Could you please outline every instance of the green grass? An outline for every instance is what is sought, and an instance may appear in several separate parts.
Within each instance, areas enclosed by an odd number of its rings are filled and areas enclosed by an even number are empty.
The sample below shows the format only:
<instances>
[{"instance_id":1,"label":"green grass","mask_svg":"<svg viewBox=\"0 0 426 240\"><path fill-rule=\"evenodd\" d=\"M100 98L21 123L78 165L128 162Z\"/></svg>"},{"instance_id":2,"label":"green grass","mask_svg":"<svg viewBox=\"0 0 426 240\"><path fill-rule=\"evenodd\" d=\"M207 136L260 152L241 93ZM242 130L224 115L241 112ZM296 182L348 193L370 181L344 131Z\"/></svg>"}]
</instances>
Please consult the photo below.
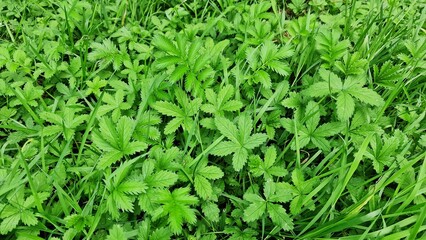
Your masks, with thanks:
<instances>
[{"instance_id":1,"label":"green grass","mask_svg":"<svg viewBox=\"0 0 426 240\"><path fill-rule=\"evenodd\" d=\"M97 1L3 0L0 4L0 239L349 239L426 239L426 98L426 5L423 1L329 0L253 1L217 0L211 1L101 0Z\"/></svg>"}]
</instances>

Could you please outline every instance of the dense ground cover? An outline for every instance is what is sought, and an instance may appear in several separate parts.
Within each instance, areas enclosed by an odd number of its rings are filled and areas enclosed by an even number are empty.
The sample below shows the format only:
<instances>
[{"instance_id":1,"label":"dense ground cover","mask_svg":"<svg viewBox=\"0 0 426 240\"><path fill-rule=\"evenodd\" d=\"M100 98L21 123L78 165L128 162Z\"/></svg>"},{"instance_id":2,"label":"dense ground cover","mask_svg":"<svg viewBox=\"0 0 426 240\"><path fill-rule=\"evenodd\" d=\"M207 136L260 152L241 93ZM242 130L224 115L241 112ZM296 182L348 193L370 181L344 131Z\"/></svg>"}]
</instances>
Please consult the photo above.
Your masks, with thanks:
<instances>
[{"instance_id":1,"label":"dense ground cover","mask_svg":"<svg viewBox=\"0 0 426 240\"><path fill-rule=\"evenodd\" d=\"M426 70L425 3L421 1L342 0L242 1L226 0L192 1L131 0L65 1L41 0L1 0L0 5L0 239L220 239L416 239L425 238L426 198L426 118Z\"/></svg>"}]
</instances>

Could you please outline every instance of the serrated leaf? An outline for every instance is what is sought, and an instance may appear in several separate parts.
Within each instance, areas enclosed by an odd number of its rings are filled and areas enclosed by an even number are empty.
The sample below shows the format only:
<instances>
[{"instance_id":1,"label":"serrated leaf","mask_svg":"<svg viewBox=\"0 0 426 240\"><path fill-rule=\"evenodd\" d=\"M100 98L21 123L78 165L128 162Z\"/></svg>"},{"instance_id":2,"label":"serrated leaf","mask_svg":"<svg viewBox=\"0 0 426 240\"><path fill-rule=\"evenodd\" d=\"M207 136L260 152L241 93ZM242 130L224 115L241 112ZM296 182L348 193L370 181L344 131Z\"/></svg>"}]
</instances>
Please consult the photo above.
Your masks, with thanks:
<instances>
[{"instance_id":1,"label":"serrated leaf","mask_svg":"<svg viewBox=\"0 0 426 240\"><path fill-rule=\"evenodd\" d=\"M338 96L337 98L336 105L337 115L340 121L347 121L352 116L354 112L355 104L353 99L349 94L345 92L341 92Z\"/></svg>"},{"instance_id":2,"label":"serrated leaf","mask_svg":"<svg viewBox=\"0 0 426 240\"><path fill-rule=\"evenodd\" d=\"M189 194L190 190L189 188L177 188L172 193L168 190L165 190L160 193L157 201L162 204L162 211L168 215L168 222L171 230L174 234L178 234L182 232L182 226L185 221L191 224L195 224L196 220L195 210L189 207L198 203L198 199L195 197Z\"/></svg>"},{"instance_id":3,"label":"serrated leaf","mask_svg":"<svg viewBox=\"0 0 426 240\"><path fill-rule=\"evenodd\" d=\"M179 107L172 103L163 101L159 101L152 105L153 108L159 112L164 115L175 117L184 117L185 115L185 113Z\"/></svg>"},{"instance_id":4,"label":"serrated leaf","mask_svg":"<svg viewBox=\"0 0 426 240\"><path fill-rule=\"evenodd\" d=\"M20 220L20 216L19 214L15 214L15 215L10 216L2 220L1 224L0 225L0 234L6 234L14 229L15 229L18 224Z\"/></svg>"},{"instance_id":5,"label":"serrated leaf","mask_svg":"<svg viewBox=\"0 0 426 240\"><path fill-rule=\"evenodd\" d=\"M23 223L28 226L33 226L37 224L38 222L37 218L35 217L34 213L28 210L24 210L23 212L22 210L20 217Z\"/></svg>"},{"instance_id":6,"label":"serrated leaf","mask_svg":"<svg viewBox=\"0 0 426 240\"><path fill-rule=\"evenodd\" d=\"M166 52L170 54L173 54L178 56L180 52L170 39L163 35L157 35L153 38L152 43L152 44L161 50Z\"/></svg>"},{"instance_id":7,"label":"serrated leaf","mask_svg":"<svg viewBox=\"0 0 426 240\"><path fill-rule=\"evenodd\" d=\"M319 83L315 83L305 90L301 92L307 96L316 97L321 97L326 96L332 93L333 92L330 87L330 85L326 82L317 82Z\"/></svg>"},{"instance_id":8,"label":"serrated leaf","mask_svg":"<svg viewBox=\"0 0 426 240\"><path fill-rule=\"evenodd\" d=\"M125 235L124 229L119 225L115 224L109 231L109 233L106 239L109 240L126 240L128 239Z\"/></svg>"},{"instance_id":9,"label":"serrated leaf","mask_svg":"<svg viewBox=\"0 0 426 240\"><path fill-rule=\"evenodd\" d=\"M334 122L330 123L327 123L320 126L314 131L314 136L321 137L327 137L335 135L343 130L345 126L342 123L338 122Z\"/></svg>"},{"instance_id":10,"label":"serrated leaf","mask_svg":"<svg viewBox=\"0 0 426 240\"><path fill-rule=\"evenodd\" d=\"M118 150L113 150L113 151L105 153L102 155L98 163L98 167L101 169L104 169L109 166L121 159L124 156L122 152Z\"/></svg>"},{"instance_id":11,"label":"serrated leaf","mask_svg":"<svg viewBox=\"0 0 426 240\"><path fill-rule=\"evenodd\" d=\"M211 184L206 178L198 174L195 176L194 183L195 190L200 197L204 199L207 199L211 197L213 192Z\"/></svg>"},{"instance_id":12,"label":"serrated leaf","mask_svg":"<svg viewBox=\"0 0 426 240\"><path fill-rule=\"evenodd\" d=\"M169 134L174 133L183 123L184 119L180 118L175 118L168 122L164 129L164 134L168 135Z\"/></svg>"},{"instance_id":13,"label":"serrated leaf","mask_svg":"<svg viewBox=\"0 0 426 240\"><path fill-rule=\"evenodd\" d=\"M219 220L219 216L220 210L216 204L212 202L207 202L201 206L202 210L202 211L207 219L213 222L218 222Z\"/></svg>"},{"instance_id":14,"label":"serrated leaf","mask_svg":"<svg viewBox=\"0 0 426 240\"><path fill-rule=\"evenodd\" d=\"M342 82L342 80L334 73L330 71L323 68L320 68L319 72L318 73L321 78L329 85L332 92L336 92L341 91L343 87Z\"/></svg>"},{"instance_id":15,"label":"serrated leaf","mask_svg":"<svg viewBox=\"0 0 426 240\"><path fill-rule=\"evenodd\" d=\"M289 76L291 72L292 72L290 67L288 64L281 61L274 60L267 63L267 67L274 71L282 76Z\"/></svg>"},{"instance_id":16,"label":"serrated leaf","mask_svg":"<svg viewBox=\"0 0 426 240\"><path fill-rule=\"evenodd\" d=\"M112 193L112 197L114 200L118 208L124 211L129 212L133 212L133 199L126 195L122 193L116 191Z\"/></svg>"},{"instance_id":17,"label":"serrated leaf","mask_svg":"<svg viewBox=\"0 0 426 240\"><path fill-rule=\"evenodd\" d=\"M199 56L195 62L194 67L193 65L193 70L194 72L198 72L204 68L205 68L208 63L210 60L210 56L208 54L204 53L203 55Z\"/></svg>"},{"instance_id":18,"label":"serrated leaf","mask_svg":"<svg viewBox=\"0 0 426 240\"><path fill-rule=\"evenodd\" d=\"M240 110L243 106L243 105L240 101L236 100L232 100L228 101L224 104L222 105L220 109L223 111L236 111Z\"/></svg>"},{"instance_id":19,"label":"serrated leaf","mask_svg":"<svg viewBox=\"0 0 426 240\"><path fill-rule=\"evenodd\" d=\"M266 142L267 138L268 138L266 134L262 133L258 133L251 135L248 139L248 140L244 142L244 148L249 149L253 149L259 146L265 142Z\"/></svg>"},{"instance_id":20,"label":"serrated leaf","mask_svg":"<svg viewBox=\"0 0 426 240\"><path fill-rule=\"evenodd\" d=\"M217 156L225 156L237 151L241 148L240 146L230 141L224 141L222 142L221 142L213 148L210 152L210 154Z\"/></svg>"},{"instance_id":21,"label":"serrated leaf","mask_svg":"<svg viewBox=\"0 0 426 240\"><path fill-rule=\"evenodd\" d=\"M217 127L221 134L225 136L233 142L235 143L239 143L238 132L237 128L234 124L234 123L224 117L216 117L215 120L216 127Z\"/></svg>"},{"instance_id":22,"label":"serrated leaf","mask_svg":"<svg viewBox=\"0 0 426 240\"><path fill-rule=\"evenodd\" d=\"M275 193L267 199L272 202L278 202L282 203L290 201L293 197L293 195L295 191L294 187L289 184L290 183L282 182L277 182L279 183L275 183Z\"/></svg>"},{"instance_id":23,"label":"serrated leaf","mask_svg":"<svg viewBox=\"0 0 426 240\"><path fill-rule=\"evenodd\" d=\"M214 180L222 178L224 175L223 171L218 167L214 166L207 166L202 168L198 171L198 175L199 174L208 179L210 179Z\"/></svg>"},{"instance_id":24,"label":"serrated leaf","mask_svg":"<svg viewBox=\"0 0 426 240\"><path fill-rule=\"evenodd\" d=\"M167 187L172 185L178 180L178 176L175 173L163 170L156 173L150 177L150 182L151 186L156 187Z\"/></svg>"},{"instance_id":25,"label":"serrated leaf","mask_svg":"<svg viewBox=\"0 0 426 240\"><path fill-rule=\"evenodd\" d=\"M180 65L178 66L177 66L170 76L170 80L173 82L176 82L182 79L184 75L188 72L189 68L185 65Z\"/></svg>"},{"instance_id":26,"label":"serrated leaf","mask_svg":"<svg viewBox=\"0 0 426 240\"><path fill-rule=\"evenodd\" d=\"M243 168L247 161L248 156L248 152L246 149L242 148L239 148L234 154L232 160L232 164L235 171L239 171Z\"/></svg>"},{"instance_id":27,"label":"serrated leaf","mask_svg":"<svg viewBox=\"0 0 426 240\"><path fill-rule=\"evenodd\" d=\"M159 69L167 68L174 65L182 62L182 60L180 57L174 56L165 56L160 58L159 58L154 62L154 66L158 69L161 70Z\"/></svg>"},{"instance_id":28,"label":"serrated leaf","mask_svg":"<svg viewBox=\"0 0 426 240\"><path fill-rule=\"evenodd\" d=\"M165 228L159 228L155 230L150 234L150 236L149 240L167 240L171 239L171 234L169 229Z\"/></svg>"},{"instance_id":29,"label":"serrated leaf","mask_svg":"<svg viewBox=\"0 0 426 240\"><path fill-rule=\"evenodd\" d=\"M244 211L244 220L247 222L252 222L260 218L265 212L267 204L265 201L258 201L250 204Z\"/></svg>"},{"instance_id":30,"label":"serrated leaf","mask_svg":"<svg viewBox=\"0 0 426 240\"><path fill-rule=\"evenodd\" d=\"M274 224L278 225L286 231L291 231L294 227L294 225L292 220L286 212L284 208L281 206L277 204L268 204L267 208L269 216Z\"/></svg>"},{"instance_id":31,"label":"serrated leaf","mask_svg":"<svg viewBox=\"0 0 426 240\"><path fill-rule=\"evenodd\" d=\"M272 84L271 83L271 79L268 73L262 70L259 70L255 72L254 77L255 82L260 82L263 86L264 88L268 89L270 88Z\"/></svg>"},{"instance_id":32,"label":"serrated leaf","mask_svg":"<svg viewBox=\"0 0 426 240\"><path fill-rule=\"evenodd\" d=\"M142 182L134 181L126 181L122 183L116 188L116 190L127 194L136 195L145 192L147 188L146 184Z\"/></svg>"},{"instance_id":33,"label":"serrated leaf","mask_svg":"<svg viewBox=\"0 0 426 240\"><path fill-rule=\"evenodd\" d=\"M366 88L357 87L353 87L351 88L346 90L347 92L348 93L362 102L375 106L380 106L384 104L384 101L381 96L374 91L370 89Z\"/></svg>"}]
</instances>

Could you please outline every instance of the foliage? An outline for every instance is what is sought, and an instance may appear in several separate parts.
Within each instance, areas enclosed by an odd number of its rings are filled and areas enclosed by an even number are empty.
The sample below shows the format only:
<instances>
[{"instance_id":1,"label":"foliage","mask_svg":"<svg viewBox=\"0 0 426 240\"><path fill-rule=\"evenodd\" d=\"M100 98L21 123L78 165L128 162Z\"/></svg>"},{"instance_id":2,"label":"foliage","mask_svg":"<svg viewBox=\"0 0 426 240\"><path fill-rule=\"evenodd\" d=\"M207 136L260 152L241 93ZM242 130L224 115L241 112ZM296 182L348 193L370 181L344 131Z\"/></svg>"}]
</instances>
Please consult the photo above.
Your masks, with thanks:
<instances>
[{"instance_id":1,"label":"foliage","mask_svg":"<svg viewBox=\"0 0 426 240\"><path fill-rule=\"evenodd\" d=\"M420 1L328 1L324 0L258 1L159 1L114 0L94 1L2 0L0 6L0 239L203 239L424 239L426 212L425 182L426 166L426 42L425 5Z\"/></svg>"}]
</instances>

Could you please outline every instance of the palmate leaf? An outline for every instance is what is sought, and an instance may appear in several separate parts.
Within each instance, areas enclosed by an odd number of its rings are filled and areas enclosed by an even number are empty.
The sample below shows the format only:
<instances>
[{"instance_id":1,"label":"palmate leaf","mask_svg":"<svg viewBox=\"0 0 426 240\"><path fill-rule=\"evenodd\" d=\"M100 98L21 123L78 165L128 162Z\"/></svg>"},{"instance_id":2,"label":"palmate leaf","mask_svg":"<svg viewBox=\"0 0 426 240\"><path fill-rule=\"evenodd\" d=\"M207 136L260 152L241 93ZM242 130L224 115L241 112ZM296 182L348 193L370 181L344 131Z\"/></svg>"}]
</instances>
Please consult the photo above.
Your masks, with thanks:
<instances>
[{"instance_id":1,"label":"palmate leaf","mask_svg":"<svg viewBox=\"0 0 426 240\"><path fill-rule=\"evenodd\" d=\"M201 161L198 165L195 171L194 186L197 193L202 199L208 199L212 197L213 193L212 180L221 179L224 175L224 174L220 168L215 166L207 166L207 161Z\"/></svg>"},{"instance_id":2,"label":"palmate leaf","mask_svg":"<svg viewBox=\"0 0 426 240\"><path fill-rule=\"evenodd\" d=\"M391 166L395 158L396 152L400 143L399 142L398 138L394 137L386 137L385 136L383 140L377 135L370 143L370 147L366 153L366 157L372 160L373 168L377 173L381 173L385 166Z\"/></svg>"},{"instance_id":3,"label":"palmate leaf","mask_svg":"<svg viewBox=\"0 0 426 240\"><path fill-rule=\"evenodd\" d=\"M124 58L123 54L120 52L112 41L108 39L105 39L102 43L98 43L94 42L91 45L92 50L93 51L88 54L88 60L94 62L98 60L100 64L100 68L106 68L109 64L113 63L113 66L115 70L119 69Z\"/></svg>"},{"instance_id":4,"label":"palmate leaf","mask_svg":"<svg viewBox=\"0 0 426 240\"><path fill-rule=\"evenodd\" d=\"M287 183L285 183L287 190L291 192L294 196L290 204L290 210L292 214L299 214L302 209L303 205L311 205L310 209L314 208L312 199L307 198L307 196L312 190L317 183L317 179L313 178L314 179L305 180L303 173L300 169L295 169L292 173L291 178L294 186Z\"/></svg>"},{"instance_id":5,"label":"palmate leaf","mask_svg":"<svg viewBox=\"0 0 426 240\"><path fill-rule=\"evenodd\" d=\"M25 191L24 187L20 187L15 191L11 192L7 197L8 204L0 204L0 234L4 235L8 233L18 227L20 221L27 226L33 226L37 224L38 220L32 209L35 207L35 199L33 195L29 196L25 199ZM38 200L42 203L48 198L50 194L46 192L38 192Z\"/></svg>"},{"instance_id":6,"label":"palmate leaf","mask_svg":"<svg viewBox=\"0 0 426 240\"><path fill-rule=\"evenodd\" d=\"M319 75L325 81L318 82L313 84L302 92L306 95L313 97L321 97L338 93L337 94L336 105L336 112L339 120L344 122L350 119L354 113L355 105L355 99L363 103L366 103L373 106L380 106L384 104L384 102L380 95L370 89L363 87L365 80L359 76L349 76L343 84L342 81L336 74L328 70L321 68L319 71Z\"/></svg>"},{"instance_id":7,"label":"palmate leaf","mask_svg":"<svg viewBox=\"0 0 426 240\"><path fill-rule=\"evenodd\" d=\"M253 176L258 177L263 175L266 181L267 180L271 180L273 176L278 176L282 177L288 174L288 172L284 167L280 166L274 166L274 164L276 160L276 148L272 146L267 149L265 153L264 160L263 162L258 156L252 157L250 158L249 167L250 165L250 170L253 174Z\"/></svg>"},{"instance_id":8,"label":"palmate leaf","mask_svg":"<svg viewBox=\"0 0 426 240\"><path fill-rule=\"evenodd\" d=\"M211 89L206 89L205 94L206 92L206 97L209 103L208 104L204 104L201 106L201 110L205 112L219 115L223 115L224 111L236 111L242 108L244 106L243 105L240 101L236 100L229 100L233 97L234 93L234 87L231 85L226 85L220 90L218 94L217 94Z\"/></svg>"},{"instance_id":9,"label":"palmate leaf","mask_svg":"<svg viewBox=\"0 0 426 240\"><path fill-rule=\"evenodd\" d=\"M331 67L334 65L335 61L339 59L344 56L350 44L348 40L339 41L341 35L339 31L334 28L330 30L328 29L322 29L315 39L316 43L316 47L318 51L319 51L321 55L321 59L327 62L326 67Z\"/></svg>"},{"instance_id":10,"label":"palmate leaf","mask_svg":"<svg viewBox=\"0 0 426 240\"><path fill-rule=\"evenodd\" d=\"M220 143L213 148L210 153L217 156L225 156L234 153L232 160L232 164L235 170L238 171L242 169L246 163L249 154L248 150L251 150L259 146L264 143L267 139L267 135L263 133L258 133L251 135L252 129L252 121L250 117L246 114L242 114L238 120L238 129L235 124L226 118L222 117L215 117L215 122L216 126L222 134L232 141L225 141Z\"/></svg>"},{"instance_id":11,"label":"palmate leaf","mask_svg":"<svg viewBox=\"0 0 426 240\"><path fill-rule=\"evenodd\" d=\"M189 207L198 203L198 198L195 197L189 194L190 190L191 189L187 188L181 188L175 189L172 193L168 190L164 190L159 193L157 201L162 204L162 214L166 214L167 216L169 226L173 234L178 234L182 232L182 227L185 222L191 224L195 224L197 219L196 220L195 210Z\"/></svg>"},{"instance_id":12,"label":"palmate leaf","mask_svg":"<svg viewBox=\"0 0 426 240\"><path fill-rule=\"evenodd\" d=\"M131 137L136 126L136 122L132 119L127 117L121 117L116 124L108 117L102 117L99 124L99 131L94 131L92 137L93 141L101 150L105 151L102 155L100 159L97 167L103 169L109 166L119 160L124 156L133 154L144 150L147 148L147 144L143 142L137 141L131 141Z\"/></svg>"},{"instance_id":13,"label":"palmate leaf","mask_svg":"<svg viewBox=\"0 0 426 240\"><path fill-rule=\"evenodd\" d=\"M127 110L131 108L132 104L124 101L125 92L121 89L116 92L114 96L111 95L107 93L105 93L103 99L101 100L107 104L105 104L100 106L97 113L98 117L100 117L111 111L112 111L112 118L115 122L116 121L120 118L121 114L121 110Z\"/></svg>"},{"instance_id":14,"label":"palmate leaf","mask_svg":"<svg viewBox=\"0 0 426 240\"><path fill-rule=\"evenodd\" d=\"M182 89L176 88L175 91L176 98L179 104L179 106L173 103L162 101L158 101L153 104L152 107L162 114L168 116L174 117L166 126L164 130L164 134L170 134L175 132L181 125L183 129L192 133L194 132L194 123L193 116L196 115L200 108L202 101L200 98L197 98L190 100L187 95Z\"/></svg>"},{"instance_id":15,"label":"palmate leaf","mask_svg":"<svg viewBox=\"0 0 426 240\"><path fill-rule=\"evenodd\" d=\"M243 217L244 221L249 222L255 221L261 218L265 213L269 216L273 223L287 231L293 229L294 225L292 220L285 210L279 203L284 202L289 202L292 198L292 190L289 184L281 183L275 183L271 181L267 181L264 186L264 193L265 199L258 195L257 194L249 193L244 194L244 199L250 203L248 207L244 211L244 215Z\"/></svg>"},{"instance_id":16,"label":"palmate leaf","mask_svg":"<svg viewBox=\"0 0 426 240\"><path fill-rule=\"evenodd\" d=\"M128 179L128 174L132 169L133 164L135 163L136 159L132 159L134 160L127 161L122 164L111 174L105 173L105 178L104 180L108 194L107 199L107 208L109 212L115 219L119 217L119 210L130 212L133 212L133 203L135 199L133 196L145 193L148 188L147 184L140 178L133 177Z\"/></svg>"}]
</instances>

